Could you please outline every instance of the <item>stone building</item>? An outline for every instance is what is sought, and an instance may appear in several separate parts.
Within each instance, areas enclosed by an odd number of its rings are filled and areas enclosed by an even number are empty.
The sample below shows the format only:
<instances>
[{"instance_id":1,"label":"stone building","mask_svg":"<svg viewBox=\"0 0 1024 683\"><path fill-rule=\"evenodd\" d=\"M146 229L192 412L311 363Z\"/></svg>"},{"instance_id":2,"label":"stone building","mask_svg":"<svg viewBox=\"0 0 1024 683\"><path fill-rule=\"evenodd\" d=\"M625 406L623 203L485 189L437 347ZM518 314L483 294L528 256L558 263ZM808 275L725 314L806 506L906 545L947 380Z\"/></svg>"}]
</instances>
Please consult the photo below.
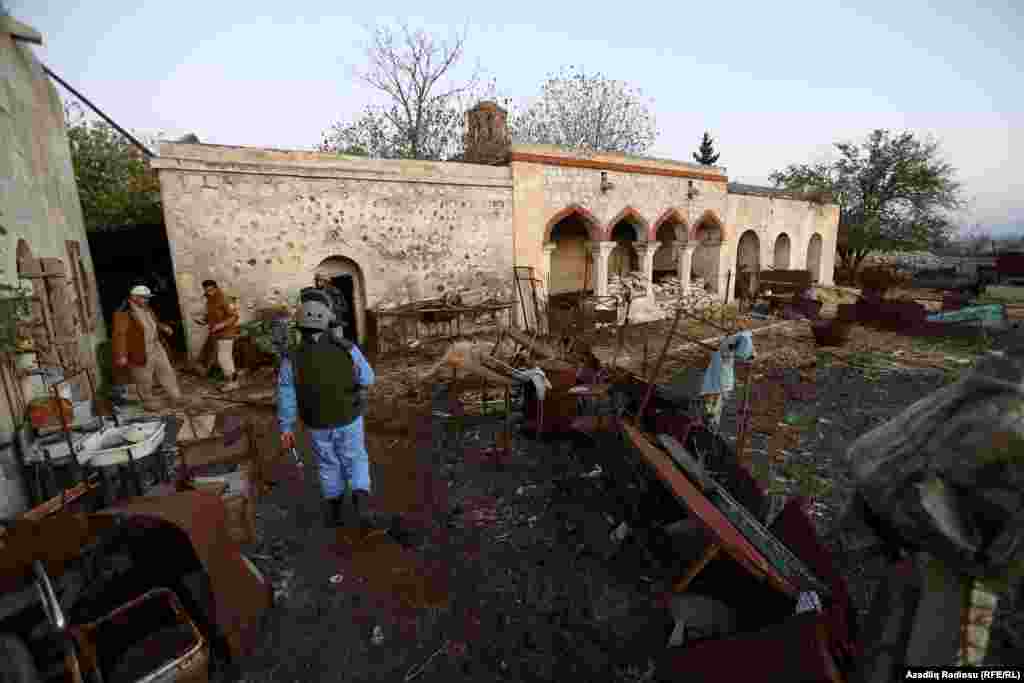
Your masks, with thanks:
<instances>
[{"instance_id":1,"label":"stone building","mask_svg":"<svg viewBox=\"0 0 1024 683\"><path fill-rule=\"evenodd\" d=\"M809 269L821 284L832 284L839 207L778 190L729 183L725 168L614 154L587 154L549 146L509 145L504 111L492 103L482 103L468 113L466 162L372 160L331 154L164 142L154 166L159 169L166 222L177 274L182 310L187 319L202 305L199 283L208 277L229 282L247 310L294 301L298 289L309 284L316 268L341 278L354 305L358 336L365 334L365 309L436 296L441 292L486 288L492 296L514 297L513 266L530 266L549 294L588 288L605 295L610 274L639 270L652 300L654 272L672 270L686 286L698 276L719 301L733 300L739 267ZM203 331L190 329L190 347L196 349Z\"/></svg>"},{"instance_id":2,"label":"stone building","mask_svg":"<svg viewBox=\"0 0 1024 683\"><path fill-rule=\"evenodd\" d=\"M31 47L43 43L41 34L5 13L0 5L0 283L25 289L33 298L31 319L22 320L21 336L33 343L12 345L6 337L0 351L0 520L12 517L27 509L28 501L11 448L14 427L24 421L28 401L48 394L39 376L28 373L35 366L49 368L73 381L72 398L88 398L93 387L79 371L88 369L96 382L96 346L107 337L99 307L96 283L73 170L62 101ZM12 311L7 293L0 312L5 326L11 324Z\"/></svg>"}]
</instances>

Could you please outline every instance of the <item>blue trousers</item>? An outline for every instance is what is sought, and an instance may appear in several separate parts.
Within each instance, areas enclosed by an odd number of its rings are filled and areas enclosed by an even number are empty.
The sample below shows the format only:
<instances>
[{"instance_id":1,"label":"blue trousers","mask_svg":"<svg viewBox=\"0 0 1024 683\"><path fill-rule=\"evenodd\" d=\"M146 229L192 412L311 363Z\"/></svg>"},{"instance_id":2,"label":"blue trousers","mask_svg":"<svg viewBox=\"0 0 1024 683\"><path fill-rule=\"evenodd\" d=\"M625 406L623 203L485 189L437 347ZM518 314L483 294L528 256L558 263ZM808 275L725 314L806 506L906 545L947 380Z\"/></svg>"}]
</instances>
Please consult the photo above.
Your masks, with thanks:
<instances>
[{"instance_id":1,"label":"blue trousers","mask_svg":"<svg viewBox=\"0 0 1024 683\"><path fill-rule=\"evenodd\" d=\"M317 460L322 493L325 498L336 498L344 495L347 484L354 490L371 491L371 484L368 453L366 449L363 416L348 425L324 429L311 429L311 444Z\"/></svg>"}]
</instances>

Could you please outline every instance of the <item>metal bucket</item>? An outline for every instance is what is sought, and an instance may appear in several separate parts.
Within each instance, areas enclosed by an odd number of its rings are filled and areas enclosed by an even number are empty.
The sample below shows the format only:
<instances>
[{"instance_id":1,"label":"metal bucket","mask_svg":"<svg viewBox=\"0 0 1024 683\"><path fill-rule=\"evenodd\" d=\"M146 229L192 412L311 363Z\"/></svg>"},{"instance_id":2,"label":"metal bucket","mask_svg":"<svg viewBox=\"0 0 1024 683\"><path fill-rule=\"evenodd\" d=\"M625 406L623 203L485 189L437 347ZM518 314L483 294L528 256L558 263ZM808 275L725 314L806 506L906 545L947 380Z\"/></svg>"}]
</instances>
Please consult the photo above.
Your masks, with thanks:
<instances>
[{"instance_id":1,"label":"metal bucket","mask_svg":"<svg viewBox=\"0 0 1024 683\"><path fill-rule=\"evenodd\" d=\"M17 456L15 438L13 434L4 433L0 435L0 519L14 519L29 509L30 503L26 484L21 466Z\"/></svg>"}]
</instances>

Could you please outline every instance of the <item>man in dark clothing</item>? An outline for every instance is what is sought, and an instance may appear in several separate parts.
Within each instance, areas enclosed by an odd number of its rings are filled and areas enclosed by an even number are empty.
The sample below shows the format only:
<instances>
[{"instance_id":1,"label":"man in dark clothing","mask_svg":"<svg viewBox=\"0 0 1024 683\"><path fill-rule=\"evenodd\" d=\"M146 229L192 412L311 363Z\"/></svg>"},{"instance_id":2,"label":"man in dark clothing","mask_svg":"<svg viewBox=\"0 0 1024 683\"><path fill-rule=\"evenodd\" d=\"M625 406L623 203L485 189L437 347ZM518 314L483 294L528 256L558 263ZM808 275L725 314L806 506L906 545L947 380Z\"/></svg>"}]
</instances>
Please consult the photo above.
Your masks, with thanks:
<instances>
[{"instance_id":1,"label":"man in dark clothing","mask_svg":"<svg viewBox=\"0 0 1024 683\"><path fill-rule=\"evenodd\" d=\"M329 329L334 313L320 301L311 300L302 304L298 321L303 338L300 349L283 356L278 377L278 418L284 449L295 447L294 429L299 416L310 431L313 450L317 458L322 492L329 506L328 523L334 527L341 523L343 497L347 487L352 489L353 505L361 527L367 529L371 526L365 505L371 486L368 454L366 449L363 416L368 400L368 388L375 382L375 375L362 353L354 344L330 334Z\"/></svg>"}]
</instances>

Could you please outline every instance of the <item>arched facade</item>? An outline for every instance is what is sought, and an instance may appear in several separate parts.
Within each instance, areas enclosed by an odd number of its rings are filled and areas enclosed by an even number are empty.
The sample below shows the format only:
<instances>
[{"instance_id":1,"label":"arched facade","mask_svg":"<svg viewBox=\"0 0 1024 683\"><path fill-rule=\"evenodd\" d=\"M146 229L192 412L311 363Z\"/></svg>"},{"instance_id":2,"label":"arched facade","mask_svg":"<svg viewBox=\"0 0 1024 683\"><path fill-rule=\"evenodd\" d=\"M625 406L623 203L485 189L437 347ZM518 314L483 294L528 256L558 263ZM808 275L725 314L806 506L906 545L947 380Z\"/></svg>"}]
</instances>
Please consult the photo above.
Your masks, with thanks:
<instances>
[{"instance_id":1,"label":"arched facade","mask_svg":"<svg viewBox=\"0 0 1024 683\"><path fill-rule=\"evenodd\" d=\"M611 239L612 232L618 227L624 223L632 229L634 233L632 237L632 241L647 241L649 232L649 222L642 216L640 212L631 206L627 206L620 211L607 223L603 231L604 239Z\"/></svg>"},{"instance_id":2,"label":"arched facade","mask_svg":"<svg viewBox=\"0 0 1024 683\"><path fill-rule=\"evenodd\" d=\"M595 224L587 220L584 214L574 211L564 216L552 226L547 246L549 261L547 268L547 290L549 294L556 294L587 289L591 286L588 247Z\"/></svg>"},{"instance_id":3,"label":"arched facade","mask_svg":"<svg viewBox=\"0 0 1024 683\"><path fill-rule=\"evenodd\" d=\"M689 240L695 247L692 255L691 278L698 278L703 281L705 290L721 295L722 269L721 262L723 247L725 240L725 231L721 222L713 212L707 211L693 227Z\"/></svg>"},{"instance_id":4,"label":"arched facade","mask_svg":"<svg viewBox=\"0 0 1024 683\"><path fill-rule=\"evenodd\" d=\"M647 221L633 207L625 207L605 228L606 239L616 245L612 250L609 259L609 274L624 275L641 270L642 266L640 257L636 248L638 243L646 242L649 229Z\"/></svg>"},{"instance_id":5,"label":"arched facade","mask_svg":"<svg viewBox=\"0 0 1024 683\"><path fill-rule=\"evenodd\" d=\"M654 258L653 269L655 282L667 276L675 277L682 280L685 274L681 273L679 252L688 242L688 229L682 214L677 209L673 208L666 211L652 226L649 238L658 244Z\"/></svg>"},{"instance_id":6,"label":"arched facade","mask_svg":"<svg viewBox=\"0 0 1024 683\"><path fill-rule=\"evenodd\" d=\"M791 255L791 243L788 235L784 232L779 234L776 238L773 251L773 268L778 269L790 269Z\"/></svg>"},{"instance_id":7,"label":"arched facade","mask_svg":"<svg viewBox=\"0 0 1024 683\"><path fill-rule=\"evenodd\" d=\"M761 269L761 263L760 254L761 250L760 239L755 230L746 230L741 235L737 245L736 265L733 276L734 282L734 296L739 297L743 296L742 290L746 289L751 293L757 288L757 275Z\"/></svg>"},{"instance_id":8,"label":"arched facade","mask_svg":"<svg viewBox=\"0 0 1024 683\"><path fill-rule=\"evenodd\" d=\"M603 235L601 224L589 210L578 204L572 204L558 211L548 220L544 230L543 241L545 244L551 242L552 231L557 224L564 219L571 216L578 216L586 225L589 238L594 241L598 241L602 239Z\"/></svg>"},{"instance_id":9,"label":"arched facade","mask_svg":"<svg viewBox=\"0 0 1024 683\"><path fill-rule=\"evenodd\" d=\"M806 268L809 271L814 282L821 282L822 278L822 258L823 240L820 234L814 233L809 240L807 249Z\"/></svg>"},{"instance_id":10,"label":"arched facade","mask_svg":"<svg viewBox=\"0 0 1024 683\"><path fill-rule=\"evenodd\" d=\"M324 275L335 286L339 289L348 302L350 311L350 319L346 321L347 325L356 329L346 331L346 335L360 343L365 343L366 337L366 283L362 268L353 259L343 256L331 256L321 262L315 269L315 273ZM309 277L311 283L314 277Z\"/></svg>"}]
</instances>

